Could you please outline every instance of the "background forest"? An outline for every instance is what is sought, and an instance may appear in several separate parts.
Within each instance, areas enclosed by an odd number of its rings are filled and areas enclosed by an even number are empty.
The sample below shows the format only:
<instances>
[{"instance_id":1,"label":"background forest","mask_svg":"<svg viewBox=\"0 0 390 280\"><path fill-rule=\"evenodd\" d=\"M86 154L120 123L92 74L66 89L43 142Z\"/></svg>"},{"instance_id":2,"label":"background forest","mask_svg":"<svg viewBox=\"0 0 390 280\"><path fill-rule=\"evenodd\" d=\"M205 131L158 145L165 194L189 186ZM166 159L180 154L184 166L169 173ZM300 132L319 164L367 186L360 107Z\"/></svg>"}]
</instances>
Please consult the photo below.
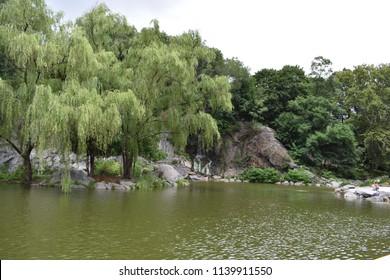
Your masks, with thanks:
<instances>
[{"instance_id":1,"label":"background forest","mask_svg":"<svg viewBox=\"0 0 390 280\"><path fill-rule=\"evenodd\" d=\"M310 73L305 73L301 67L286 65L280 70L264 69L253 74L237 58L225 58L220 50L207 46L197 31L189 31L179 36L171 36L161 30L158 21L154 20L150 27L138 31L122 16L112 12L103 4L97 5L74 22L63 22L60 14L49 9L43 0L1 0L0 12L0 137L12 147L24 160L25 181L32 181L31 151L55 148L65 156L72 152L88 157L88 173L93 175L95 156L122 154L124 178L130 178L138 155L157 161L162 155L156 146L162 135L168 133L178 151L184 151L190 137L199 137L204 150L212 149L222 135L237 128L239 122L251 122L274 128L277 137L289 151L295 162L321 171L328 170L341 177L352 178L364 177L373 172L388 174L390 169L390 64L372 65L361 65L334 73L330 59L319 56L312 61Z\"/></svg>"}]
</instances>

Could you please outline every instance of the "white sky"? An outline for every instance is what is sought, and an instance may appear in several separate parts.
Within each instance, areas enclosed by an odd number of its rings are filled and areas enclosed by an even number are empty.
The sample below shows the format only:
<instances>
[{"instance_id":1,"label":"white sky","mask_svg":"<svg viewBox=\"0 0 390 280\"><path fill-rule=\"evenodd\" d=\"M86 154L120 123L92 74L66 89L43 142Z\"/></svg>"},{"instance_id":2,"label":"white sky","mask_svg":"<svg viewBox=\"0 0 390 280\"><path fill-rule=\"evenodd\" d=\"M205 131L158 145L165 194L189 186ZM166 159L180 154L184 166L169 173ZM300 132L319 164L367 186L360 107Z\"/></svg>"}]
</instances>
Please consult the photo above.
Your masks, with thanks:
<instances>
[{"instance_id":1,"label":"white sky","mask_svg":"<svg viewBox=\"0 0 390 280\"><path fill-rule=\"evenodd\" d=\"M311 61L317 56L323 56L333 61L333 70L340 70L363 64L390 63L390 0L384 0L121 0L46 0L47 5L55 11L63 11L65 19L74 20L99 3L104 2L112 11L126 16L129 24L133 25L139 30L150 25L151 19L158 19L162 30L169 35L176 35L191 30L198 30L208 46L220 49L226 58L236 57L254 73L264 68L280 69L285 65L299 65L308 71Z\"/></svg>"}]
</instances>

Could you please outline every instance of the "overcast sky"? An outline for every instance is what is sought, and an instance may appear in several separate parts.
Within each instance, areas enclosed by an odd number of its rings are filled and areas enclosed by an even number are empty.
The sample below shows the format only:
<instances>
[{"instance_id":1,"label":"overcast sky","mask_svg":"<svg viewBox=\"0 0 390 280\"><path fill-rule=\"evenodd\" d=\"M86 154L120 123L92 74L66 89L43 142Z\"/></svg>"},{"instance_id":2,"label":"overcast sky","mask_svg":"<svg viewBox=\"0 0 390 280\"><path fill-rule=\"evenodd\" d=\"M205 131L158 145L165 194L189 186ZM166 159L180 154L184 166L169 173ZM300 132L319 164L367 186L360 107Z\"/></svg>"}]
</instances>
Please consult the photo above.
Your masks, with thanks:
<instances>
[{"instance_id":1,"label":"overcast sky","mask_svg":"<svg viewBox=\"0 0 390 280\"><path fill-rule=\"evenodd\" d=\"M198 0L53 0L46 0L47 5L55 11L63 11L65 19L73 21L98 3L104 2L112 11L126 16L129 24L133 25L139 30L150 25L151 19L159 19L160 28L170 35L177 35L190 30L198 30L208 46L220 49L226 58L236 57L251 69L252 74L264 68L279 69L285 65L298 65L308 70L314 57L323 56L333 61L333 70L340 70L362 64L390 63L390 25L389 16L390 1L385 0Z\"/></svg>"}]
</instances>

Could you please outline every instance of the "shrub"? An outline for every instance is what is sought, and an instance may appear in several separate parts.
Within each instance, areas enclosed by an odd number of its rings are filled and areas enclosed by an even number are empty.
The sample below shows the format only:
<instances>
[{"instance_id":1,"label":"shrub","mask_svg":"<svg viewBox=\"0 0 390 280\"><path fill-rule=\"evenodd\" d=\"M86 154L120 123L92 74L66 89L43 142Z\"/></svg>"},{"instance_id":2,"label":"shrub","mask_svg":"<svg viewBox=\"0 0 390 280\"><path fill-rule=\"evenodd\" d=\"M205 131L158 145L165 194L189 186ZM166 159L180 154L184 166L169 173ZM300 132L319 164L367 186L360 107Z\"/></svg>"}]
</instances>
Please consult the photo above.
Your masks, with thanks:
<instances>
[{"instance_id":1,"label":"shrub","mask_svg":"<svg viewBox=\"0 0 390 280\"><path fill-rule=\"evenodd\" d=\"M117 162L113 160L99 160L95 165L95 173L96 175L111 176L117 176L121 175L121 171L122 167L119 162Z\"/></svg>"},{"instance_id":2,"label":"shrub","mask_svg":"<svg viewBox=\"0 0 390 280\"><path fill-rule=\"evenodd\" d=\"M190 182L186 179L181 179L177 181L178 188L179 187L185 187L190 185Z\"/></svg>"},{"instance_id":3,"label":"shrub","mask_svg":"<svg viewBox=\"0 0 390 280\"><path fill-rule=\"evenodd\" d=\"M136 161L136 162L132 171L132 178L139 179L144 175L145 175L153 171L153 166L151 165L145 164L140 161Z\"/></svg>"},{"instance_id":4,"label":"shrub","mask_svg":"<svg viewBox=\"0 0 390 280\"><path fill-rule=\"evenodd\" d=\"M309 175L302 169L290 169L285 175L284 173L283 179L288 181L295 182L303 182L308 183L309 181Z\"/></svg>"},{"instance_id":5,"label":"shrub","mask_svg":"<svg viewBox=\"0 0 390 280\"><path fill-rule=\"evenodd\" d=\"M145 189L154 188L165 187L167 186L167 182L164 180L159 178L155 178L152 174L142 174L138 181L135 184L136 187L140 189Z\"/></svg>"},{"instance_id":6,"label":"shrub","mask_svg":"<svg viewBox=\"0 0 390 280\"><path fill-rule=\"evenodd\" d=\"M155 188L162 187L160 188L167 187L168 184L167 184L166 180L159 178L157 178L153 181L152 186L153 187Z\"/></svg>"},{"instance_id":7,"label":"shrub","mask_svg":"<svg viewBox=\"0 0 390 280\"><path fill-rule=\"evenodd\" d=\"M5 181L18 181L22 180L24 175L24 171L23 167L20 167L13 172L8 172L8 166L3 165L0 169L0 180Z\"/></svg>"},{"instance_id":8,"label":"shrub","mask_svg":"<svg viewBox=\"0 0 390 280\"><path fill-rule=\"evenodd\" d=\"M265 169L259 168L253 168L253 167L245 170L241 175L241 179L246 180L250 182L263 183L275 183L280 180L280 175L281 175L279 171L273 168L263 168Z\"/></svg>"},{"instance_id":9,"label":"shrub","mask_svg":"<svg viewBox=\"0 0 390 280\"><path fill-rule=\"evenodd\" d=\"M336 177L333 173L334 172L326 170L322 172L322 176L327 179L337 178Z\"/></svg>"}]
</instances>

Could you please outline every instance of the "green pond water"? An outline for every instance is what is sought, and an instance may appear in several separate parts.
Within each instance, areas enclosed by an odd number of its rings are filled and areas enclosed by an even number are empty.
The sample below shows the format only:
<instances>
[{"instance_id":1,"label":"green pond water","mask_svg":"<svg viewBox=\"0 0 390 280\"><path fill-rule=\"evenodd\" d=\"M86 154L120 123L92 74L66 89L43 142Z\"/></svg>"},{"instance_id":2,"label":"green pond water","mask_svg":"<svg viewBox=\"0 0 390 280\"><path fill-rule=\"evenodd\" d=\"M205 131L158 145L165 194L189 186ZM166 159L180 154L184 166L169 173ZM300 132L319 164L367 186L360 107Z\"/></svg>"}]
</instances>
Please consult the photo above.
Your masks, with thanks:
<instances>
[{"instance_id":1,"label":"green pond water","mask_svg":"<svg viewBox=\"0 0 390 280\"><path fill-rule=\"evenodd\" d=\"M330 189L237 183L197 183L188 188L172 188L123 192L119 191L95 191L77 190L67 195L55 188L29 187L0 183L0 259L187 259L372 259L390 254L390 205L338 199Z\"/></svg>"}]
</instances>

